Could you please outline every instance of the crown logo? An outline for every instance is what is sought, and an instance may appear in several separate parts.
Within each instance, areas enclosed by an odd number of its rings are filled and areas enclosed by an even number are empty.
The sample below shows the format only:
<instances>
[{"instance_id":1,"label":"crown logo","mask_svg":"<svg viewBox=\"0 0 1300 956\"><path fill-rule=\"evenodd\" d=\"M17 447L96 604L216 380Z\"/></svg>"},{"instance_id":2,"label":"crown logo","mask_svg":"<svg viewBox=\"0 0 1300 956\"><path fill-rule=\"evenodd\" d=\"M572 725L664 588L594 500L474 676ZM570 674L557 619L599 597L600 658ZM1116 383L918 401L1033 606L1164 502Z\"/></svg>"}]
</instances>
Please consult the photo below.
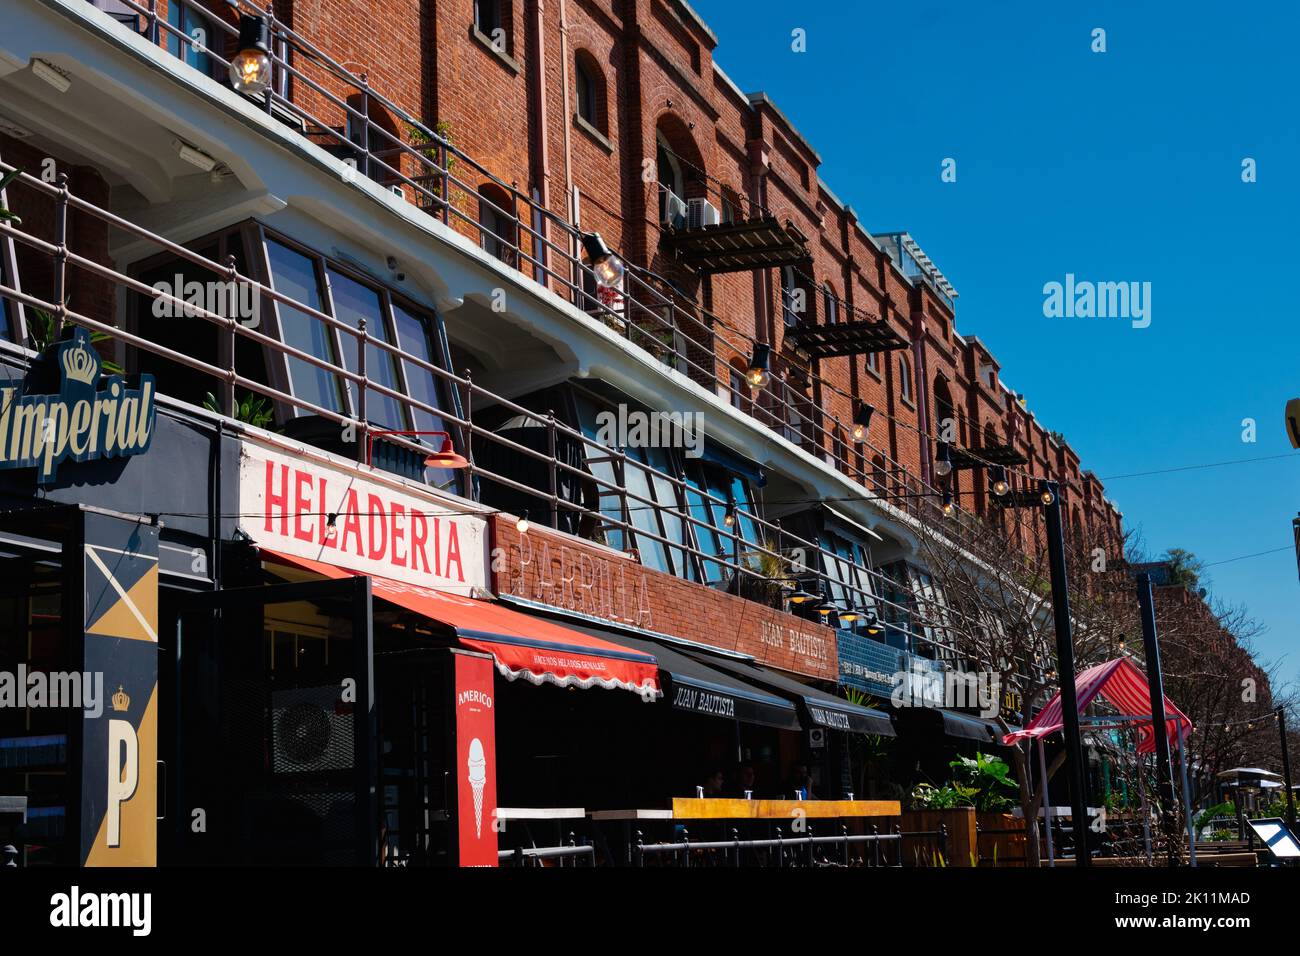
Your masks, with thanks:
<instances>
[{"instance_id":1,"label":"crown logo","mask_svg":"<svg viewBox=\"0 0 1300 956\"><path fill-rule=\"evenodd\" d=\"M100 361L92 349L87 348L82 339L78 337L74 344L65 349L61 358L65 379L90 385L94 384L98 376Z\"/></svg>"},{"instance_id":2,"label":"crown logo","mask_svg":"<svg viewBox=\"0 0 1300 956\"><path fill-rule=\"evenodd\" d=\"M128 710L130 705L130 697L125 693L121 684L119 684L119 688L112 696L111 700L112 708L116 711L124 712Z\"/></svg>"}]
</instances>

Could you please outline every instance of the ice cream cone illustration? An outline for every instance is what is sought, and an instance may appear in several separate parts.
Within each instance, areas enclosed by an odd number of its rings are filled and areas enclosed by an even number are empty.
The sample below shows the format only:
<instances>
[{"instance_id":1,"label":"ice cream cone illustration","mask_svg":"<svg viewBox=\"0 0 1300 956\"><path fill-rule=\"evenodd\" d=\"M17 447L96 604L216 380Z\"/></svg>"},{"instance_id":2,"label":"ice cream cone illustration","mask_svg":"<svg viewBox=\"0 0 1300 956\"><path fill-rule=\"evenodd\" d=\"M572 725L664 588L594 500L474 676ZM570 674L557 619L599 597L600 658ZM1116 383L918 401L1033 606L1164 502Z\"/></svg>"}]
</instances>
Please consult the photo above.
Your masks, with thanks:
<instances>
[{"instance_id":1,"label":"ice cream cone illustration","mask_svg":"<svg viewBox=\"0 0 1300 956\"><path fill-rule=\"evenodd\" d=\"M486 761L483 746L479 738L475 738L470 741L468 760L468 780L472 789L475 808L476 837L481 837L482 812L484 791L487 780Z\"/></svg>"}]
</instances>

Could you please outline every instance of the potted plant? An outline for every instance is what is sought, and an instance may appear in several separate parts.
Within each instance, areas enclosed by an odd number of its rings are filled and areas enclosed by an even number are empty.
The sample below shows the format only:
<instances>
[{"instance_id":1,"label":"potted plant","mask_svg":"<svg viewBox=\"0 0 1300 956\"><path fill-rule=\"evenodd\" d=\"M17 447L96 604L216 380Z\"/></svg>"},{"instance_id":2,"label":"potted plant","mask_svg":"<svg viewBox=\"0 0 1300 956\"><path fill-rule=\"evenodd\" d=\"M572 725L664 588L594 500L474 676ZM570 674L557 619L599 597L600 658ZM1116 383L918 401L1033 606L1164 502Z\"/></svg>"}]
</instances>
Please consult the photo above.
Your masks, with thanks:
<instances>
[{"instance_id":1,"label":"potted plant","mask_svg":"<svg viewBox=\"0 0 1300 956\"><path fill-rule=\"evenodd\" d=\"M940 831L941 825L946 831L946 846L938 853L935 838L904 841L903 852L905 858L913 859L921 865L973 866L977 858L975 797L979 794L975 788L959 783L951 783L936 787L927 783L918 783L910 794L910 808L902 814L902 830L907 833Z\"/></svg>"},{"instance_id":2,"label":"potted plant","mask_svg":"<svg viewBox=\"0 0 1300 956\"><path fill-rule=\"evenodd\" d=\"M950 763L955 778L976 792L973 801L976 812L979 860L999 861L1002 865L1024 865L1027 848L1024 826L1009 812L1017 803L1018 784L1009 777L1010 766L998 756L977 752L974 758L960 757Z\"/></svg>"}]
</instances>

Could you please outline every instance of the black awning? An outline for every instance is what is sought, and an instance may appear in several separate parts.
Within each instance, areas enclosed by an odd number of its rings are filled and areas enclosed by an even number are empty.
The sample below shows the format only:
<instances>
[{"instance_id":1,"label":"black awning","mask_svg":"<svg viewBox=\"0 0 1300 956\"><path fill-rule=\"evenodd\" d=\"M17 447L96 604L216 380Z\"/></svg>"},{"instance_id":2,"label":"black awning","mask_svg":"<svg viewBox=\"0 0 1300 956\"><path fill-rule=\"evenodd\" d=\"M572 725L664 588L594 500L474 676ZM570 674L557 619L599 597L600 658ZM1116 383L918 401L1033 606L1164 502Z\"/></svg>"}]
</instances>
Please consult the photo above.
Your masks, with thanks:
<instances>
[{"instance_id":1,"label":"black awning","mask_svg":"<svg viewBox=\"0 0 1300 956\"><path fill-rule=\"evenodd\" d=\"M709 656L709 665L775 691L796 701L802 705L812 725L843 731L894 737L896 733L890 716L884 712L862 707L806 684L792 677L756 664Z\"/></svg>"},{"instance_id":2,"label":"black awning","mask_svg":"<svg viewBox=\"0 0 1300 956\"><path fill-rule=\"evenodd\" d=\"M895 712L894 718L900 732L906 735L917 734L942 734L953 738L974 740L986 744L1001 744L1002 731L996 722L955 711L931 707L904 707Z\"/></svg>"},{"instance_id":3,"label":"black awning","mask_svg":"<svg viewBox=\"0 0 1300 956\"><path fill-rule=\"evenodd\" d=\"M1011 445L991 445L972 449L951 447L949 452L950 462L955 470L976 469L991 465L1010 467L1028 464L1028 458Z\"/></svg>"},{"instance_id":4,"label":"black awning","mask_svg":"<svg viewBox=\"0 0 1300 956\"><path fill-rule=\"evenodd\" d=\"M790 702L712 668L664 643L630 636L620 631L600 629L565 621L566 626L593 636L655 655L665 686L665 700L678 710L738 720L747 723L789 730L801 730L796 709Z\"/></svg>"},{"instance_id":5,"label":"black awning","mask_svg":"<svg viewBox=\"0 0 1300 956\"><path fill-rule=\"evenodd\" d=\"M760 217L694 228L666 228L661 235L661 245L672 252L680 262L702 273L715 274L810 263L807 239L788 219L784 225L774 217Z\"/></svg>"},{"instance_id":6,"label":"black awning","mask_svg":"<svg viewBox=\"0 0 1300 956\"><path fill-rule=\"evenodd\" d=\"M900 336L888 322L881 320L861 320L834 324L801 326L787 331L786 336L799 348L813 358L821 359L836 357L879 353L908 347L907 341Z\"/></svg>"}]
</instances>

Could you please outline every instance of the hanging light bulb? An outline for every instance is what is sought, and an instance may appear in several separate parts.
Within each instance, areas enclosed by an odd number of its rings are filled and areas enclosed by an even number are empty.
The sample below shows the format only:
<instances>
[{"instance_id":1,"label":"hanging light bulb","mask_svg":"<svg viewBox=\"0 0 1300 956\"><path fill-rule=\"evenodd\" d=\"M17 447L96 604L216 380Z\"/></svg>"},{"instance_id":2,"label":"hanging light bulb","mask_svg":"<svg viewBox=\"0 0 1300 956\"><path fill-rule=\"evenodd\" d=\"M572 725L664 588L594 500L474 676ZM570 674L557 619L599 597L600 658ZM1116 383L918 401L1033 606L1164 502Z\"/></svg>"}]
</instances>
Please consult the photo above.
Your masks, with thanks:
<instances>
[{"instance_id":1,"label":"hanging light bulb","mask_svg":"<svg viewBox=\"0 0 1300 956\"><path fill-rule=\"evenodd\" d=\"M598 232L582 234L581 239L587 260L601 286L614 287L620 284L626 271L626 267L622 260L612 251Z\"/></svg>"},{"instance_id":2,"label":"hanging light bulb","mask_svg":"<svg viewBox=\"0 0 1300 956\"><path fill-rule=\"evenodd\" d=\"M530 523L528 519L528 512L526 509L523 515L516 520L516 530L521 534L526 534L530 527Z\"/></svg>"},{"instance_id":3,"label":"hanging light bulb","mask_svg":"<svg viewBox=\"0 0 1300 956\"><path fill-rule=\"evenodd\" d=\"M882 629L879 623L879 619L875 613L869 612L866 617L865 629L868 635L874 636L879 634Z\"/></svg>"},{"instance_id":4,"label":"hanging light bulb","mask_svg":"<svg viewBox=\"0 0 1300 956\"><path fill-rule=\"evenodd\" d=\"M952 472L953 468L950 458L950 447L948 442L939 442L937 446L937 456L934 465L934 473L939 477L946 477Z\"/></svg>"},{"instance_id":5,"label":"hanging light bulb","mask_svg":"<svg viewBox=\"0 0 1300 956\"><path fill-rule=\"evenodd\" d=\"M764 343L755 343L749 365L746 373L746 377L752 389L760 389L768 383L769 377L770 346Z\"/></svg>"},{"instance_id":6,"label":"hanging light bulb","mask_svg":"<svg viewBox=\"0 0 1300 956\"><path fill-rule=\"evenodd\" d=\"M1000 497L1004 496L1008 493L1009 489L1005 467L999 465L991 469L990 476L992 480L991 490L994 495Z\"/></svg>"},{"instance_id":7,"label":"hanging light bulb","mask_svg":"<svg viewBox=\"0 0 1300 956\"><path fill-rule=\"evenodd\" d=\"M852 440L858 443L865 441L869 429L870 421L874 412L874 407L865 403L860 403L855 412L853 421Z\"/></svg>"},{"instance_id":8,"label":"hanging light bulb","mask_svg":"<svg viewBox=\"0 0 1300 956\"><path fill-rule=\"evenodd\" d=\"M1043 488L1040 495L1040 500L1044 506L1050 506L1056 500L1051 490L1047 488Z\"/></svg>"},{"instance_id":9,"label":"hanging light bulb","mask_svg":"<svg viewBox=\"0 0 1300 956\"><path fill-rule=\"evenodd\" d=\"M229 79L234 89L238 92L250 95L262 94L271 84L272 65L268 52L268 31L265 19L259 16L241 15L239 27L239 52L230 60Z\"/></svg>"},{"instance_id":10,"label":"hanging light bulb","mask_svg":"<svg viewBox=\"0 0 1300 956\"><path fill-rule=\"evenodd\" d=\"M729 528L735 526L736 516L734 504L728 503L724 516L724 525Z\"/></svg>"},{"instance_id":11,"label":"hanging light bulb","mask_svg":"<svg viewBox=\"0 0 1300 956\"><path fill-rule=\"evenodd\" d=\"M941 505L942 511L945 516L951 516L954 512L955 508L951 492L944 491Z\"/></svg>"}]
</instances>

